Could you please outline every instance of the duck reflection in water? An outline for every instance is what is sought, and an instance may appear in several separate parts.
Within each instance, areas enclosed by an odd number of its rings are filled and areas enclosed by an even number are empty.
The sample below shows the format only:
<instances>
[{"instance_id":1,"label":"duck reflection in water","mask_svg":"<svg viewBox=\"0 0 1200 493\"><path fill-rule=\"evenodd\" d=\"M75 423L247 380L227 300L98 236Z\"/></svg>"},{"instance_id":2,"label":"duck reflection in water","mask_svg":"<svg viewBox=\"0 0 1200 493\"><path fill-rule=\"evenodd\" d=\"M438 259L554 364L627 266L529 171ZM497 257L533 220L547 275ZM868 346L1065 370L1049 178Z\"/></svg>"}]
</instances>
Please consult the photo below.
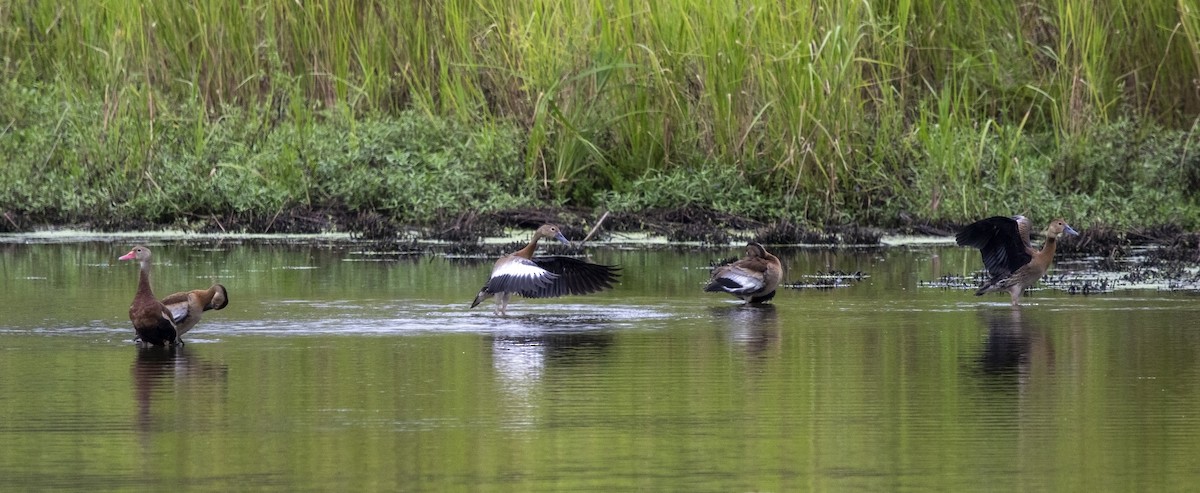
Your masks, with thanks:
<instances>
[{"instance_id":1,"label":"duck reflection in water","mask_svg":"<svg viewBox=\"0 0 1200 493\"><path fill-rule=\"evenodd\" d=\"M211 363L189 353L187 346L146 346L138 349L137 354L131 368L135 400L137 405L136 426L139 431L152 431L156 430L152 410L154 401L169 393L165 391L179 388L179 384L185 380L203 382L201 386L207 388L223 388L227 373L227 366Z\"/></svg>"},{"instance_id":2,"label":"duck reflection in water","mask_svg":"<svg viewBox=\"0 0 1200 493\"><path fill-rule=\"evenodd\" d=\"M779 351L780 327L776 306L772 304L744 304L738 305L714 307L709 310L714 317L725 319L728 326L730 342L743 349L748 356L762 357Z\"/></svg>"},{"instance_id":3,"label":"duck reflection in water","mask_svg":"<svg viewBox=\"0 0 1200 493\"><path fill-rule=\"evenodd\" d=\"M577 371L587 372L587 366L604 360L615 339L612 333L578 333L547 332L543 333L509 334L494 336L491 341L492 360L499 386L511 401L509 410L506 414L511 426L526 427L534 425L537 407L536 396L546 371L556 369L585 368Z\"/></svg>"},{"instance_id":4,"label":"duck reflection in water","mask_svg":"<svg viewBox=\"0 0 1200 493\"><path fill-rule=\"evenodd\" d=\"M492 338L492 351L493 367L505 383L526 386L539 380L546 366L569 366L580 365L603 359L607 349L614 344L614 336L610 333L557 333L499 335Z\"/></svg>"},{"instance_id":5,"label":"duck reflection in water","mask_svg":"<svg viewBox=\"0 0 1200 493\"><path fill-rule=\"evenodd\" d=\"M1016 377L1017 386L1023 386L1031 376L1033 363L1042 362L1048 366L1053 363L1053 344L1038 327L1031 312L1023 314L1020 310L1006 307L1002 309L991 308L981 311L980 315L988 331L982 353L979 359L980 369L983 374L1001 378Z\"/></svg>"}]
</instances>

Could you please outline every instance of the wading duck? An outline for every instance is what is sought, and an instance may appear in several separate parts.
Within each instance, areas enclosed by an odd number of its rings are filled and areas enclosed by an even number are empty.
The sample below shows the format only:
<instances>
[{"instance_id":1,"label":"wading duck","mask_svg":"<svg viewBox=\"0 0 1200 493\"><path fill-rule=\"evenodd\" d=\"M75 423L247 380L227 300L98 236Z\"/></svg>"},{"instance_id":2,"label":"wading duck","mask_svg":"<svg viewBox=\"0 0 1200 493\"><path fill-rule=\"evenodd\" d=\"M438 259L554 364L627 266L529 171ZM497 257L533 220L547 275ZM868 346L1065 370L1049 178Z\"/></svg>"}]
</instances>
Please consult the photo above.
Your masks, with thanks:
<instances>
[{"instance_id":1,"label":"wading duck","mask_svg":"<svg viewBox=\"0 0 1200 493\"><path fill-rule=\"evenodd\" d=\"M704 289L707 292L726 292L744 300L749 304L765 303L773 298L783 275L782 265L779 259L757 242L750 242L747 246L747 256L734 262L716 267L712 272L712 277Z\"/></svg>"},{"instance_id":2,"label":"wading duck","mask_svg":"<svg viewBox=\"0 0 1200 493\"><path fill-rule=\"evenodd\" d=\"M176 336L178 343L183 344L181 337L199 322L204 312L210 310L220 310L228 305L228 297L226 289L222 284L215 284L205 290L195 290L184 292L174 293L162 299L161 302L171 314L172 319L176 325Z\"/></svg>"},{"instance_id":3,"label":"wading duck","mask_svg":"<svg viewBox=\"0 0 1200 493\"><path fill-rule=\"evenodd\" d=\"M978 221L967 226L956 235L958 245L979 248L983 262L991 277L975 292L977 296L990 292L1009 291L1013 307L1017 306L1022 292L1037 282L1047 271L1052 263L1058 238L1063 234L1078 235L1063 219L1054 219L1045 231L1046 239L1041 250L1033 250L1029 238L1030 222L1022 216L1009 217L995 216Z\"/></svg>"},{"instance_id":4,"label":"wading duck","mask_svg":"<svg viewBox=\"0 0 1200 493\"><path fill-rule=\"evenodd\" d=\"M543 238L553 238L565 244L571 244L555 225L544 224L535 231L531 240L524 248L500 258L495 263L489 279L472 302L471 309L486 299L497 296L494 314L505 315L510 296L515 293L528 298L540 298L587 294L611 287L616 280L619 267L589 263L575 258L559 256L533 257L539 240Z\"/></svg>"},{"instance_id":5,"label":"wading duck","mask_svg":"<svg viewBox=\"0 0 1200 493\"><path fill-rule=\"evenodd\" d=\"M149 249L143 246L136 246L130 252L118 258L121 260L137 260L140 266L138 288L129 310L129 316L135 331L137 338L141 343L158 346L175 343L177 337L176 332L176 325L170 310L154 296L150 283L151 259L151 253Z\"/></svg>"}]
</instances>

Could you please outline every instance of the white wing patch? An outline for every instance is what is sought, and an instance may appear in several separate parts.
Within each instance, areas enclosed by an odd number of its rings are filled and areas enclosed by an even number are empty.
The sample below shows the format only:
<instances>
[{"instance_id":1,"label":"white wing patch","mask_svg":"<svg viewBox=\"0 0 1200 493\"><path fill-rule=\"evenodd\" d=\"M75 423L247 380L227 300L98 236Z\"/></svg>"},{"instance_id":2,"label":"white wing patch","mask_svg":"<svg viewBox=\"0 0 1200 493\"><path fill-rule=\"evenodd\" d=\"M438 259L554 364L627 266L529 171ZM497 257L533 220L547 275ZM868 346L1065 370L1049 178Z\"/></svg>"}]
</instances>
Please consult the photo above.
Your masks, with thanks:
<instances>
[{"instance_id":1,"label":"white wing patch","mask_svg":"<svg viewBox=\"0 0 1200 493\"><path fill-rule=\"evenodd\" d=\"M495 267L485 288L490 292L495 293L507 292L512 293L523 293L544 288L559 279L559 275L544 269L531 260L520 257L513 257L508 260L500 263Z\"/></svg>"},{"instance_id":2,"label":"white wing patch","mask_svg":"<svg viewBox=\"0 0 1200 493\"><path fill-rule=\"evenodd\" d=\"M534 279L543 278L549 276L553 277L553 274L538 266L530 260L519 257L515 257L515 259L498 266L493 270L490 277L493 279L500 277L507 276L523 279Z\"/></svg>"},{"instance_id":3,"label":"white wing patch","mask_svg":"<svg viewBox=\"0 0 1200 493\"><path fill-rule=\"evenodd\" d=\"M731 293L749 293L757 291L763 288L765 284L761 278L741 268L734 267L727 270L719 276L739 284L740 288L730 289L726 290Z\"/></svg>"}]
</instances>

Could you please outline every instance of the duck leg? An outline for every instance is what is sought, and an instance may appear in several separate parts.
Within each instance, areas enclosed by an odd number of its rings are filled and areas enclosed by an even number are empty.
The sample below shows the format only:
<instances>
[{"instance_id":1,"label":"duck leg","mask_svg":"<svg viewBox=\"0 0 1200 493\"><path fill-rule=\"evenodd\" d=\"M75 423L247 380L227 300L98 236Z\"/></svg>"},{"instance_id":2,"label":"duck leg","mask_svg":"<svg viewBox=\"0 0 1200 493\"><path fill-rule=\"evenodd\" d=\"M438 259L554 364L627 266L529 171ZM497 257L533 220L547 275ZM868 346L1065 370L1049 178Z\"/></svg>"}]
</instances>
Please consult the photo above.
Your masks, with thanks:
<instances>
[{"instance_id":1,"label":"duck leg","mask_svg":"<svg viewBox=\"0 0 1200 493\"><path fill-rule=\"evenodd\" d=\"M507 305L509 302L511 294L510 292L501 292L497 298L497 307L496 314L502 316L506 316Z\"/></svg>"}]
</instances>

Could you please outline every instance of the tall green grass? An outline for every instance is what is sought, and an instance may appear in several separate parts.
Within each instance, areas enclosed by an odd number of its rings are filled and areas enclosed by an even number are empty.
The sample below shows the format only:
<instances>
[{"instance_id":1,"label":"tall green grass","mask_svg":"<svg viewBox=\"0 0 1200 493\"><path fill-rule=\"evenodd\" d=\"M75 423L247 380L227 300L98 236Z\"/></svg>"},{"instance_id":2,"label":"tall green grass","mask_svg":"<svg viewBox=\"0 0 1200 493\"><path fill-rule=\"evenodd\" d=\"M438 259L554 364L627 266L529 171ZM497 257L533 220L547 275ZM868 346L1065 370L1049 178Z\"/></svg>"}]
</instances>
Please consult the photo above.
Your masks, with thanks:
<instances>
[{"instance_id":1,"label":"tall green grass","mask_svg":"<svg viewBox=\"0 0 1200 493\"><path fill-rule=\"evenodd\" d=\"M0 5L0 75L63 96L63 111L98 103L96 142L120 141L119 153L48 161L57 166L97 168L141 179L155 174L156 154L186 134L191 154L204 155L220 121L235 112L258 129L245 133L252 148L282 125L296 132L283 157L255 164L258 176L303 192L289 198L298 204L314 205L313 126L339 120L353 139L358 120L416 110L432 119L520 128L524 153L513 164L542 199L576 205L609 205L659 177L720 169L714 189L744 185L773 198L784 213L814 220L881 222L897 210L952 220L1029 205L998 201L1006 188L1021 186L1031 164L1046 168L1057 189L1087 194L1103 191L1096 180L1086 179L1088 150L1097 145L1095 128L1131 119L1161 128L1187 131L1200 113L1200 17L1193 2L1146 2L1142 0L943 1L911 0L702 2L693 0L452 0L382 1L200 0L189 2L51 2L11 0ZM0 126L21 124L18 115Z\"/></svg>"}]
</instances>

